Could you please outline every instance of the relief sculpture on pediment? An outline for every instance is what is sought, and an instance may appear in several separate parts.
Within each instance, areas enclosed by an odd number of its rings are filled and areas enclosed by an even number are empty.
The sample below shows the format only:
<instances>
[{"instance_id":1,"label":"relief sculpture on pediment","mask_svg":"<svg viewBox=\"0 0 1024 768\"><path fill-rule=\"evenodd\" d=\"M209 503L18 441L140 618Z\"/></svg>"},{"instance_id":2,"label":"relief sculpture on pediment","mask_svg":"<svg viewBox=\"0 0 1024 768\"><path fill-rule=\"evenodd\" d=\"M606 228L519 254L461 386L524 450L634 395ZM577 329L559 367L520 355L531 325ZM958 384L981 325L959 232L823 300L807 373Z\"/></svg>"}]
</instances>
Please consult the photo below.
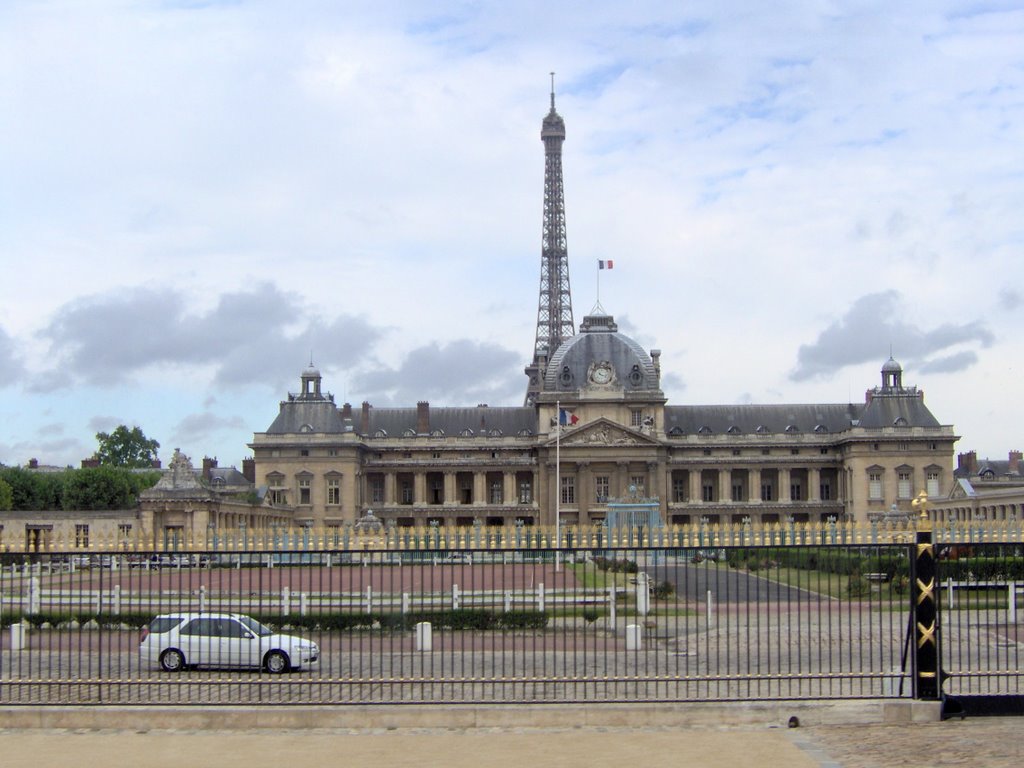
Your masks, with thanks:
<instances>
[{"instance_id":1,"label":"relief sculpture on pediment","mask_svg":"<svg viewBox=\"0 0 1024 768\"><path fill-rule=\"evenodd\" d=\"M562 442L567 445L635 445L640 443L635 437L624 432L613 428L608 425L602 425L579 434L575 434Z\"/></svg>"}]
</instances>

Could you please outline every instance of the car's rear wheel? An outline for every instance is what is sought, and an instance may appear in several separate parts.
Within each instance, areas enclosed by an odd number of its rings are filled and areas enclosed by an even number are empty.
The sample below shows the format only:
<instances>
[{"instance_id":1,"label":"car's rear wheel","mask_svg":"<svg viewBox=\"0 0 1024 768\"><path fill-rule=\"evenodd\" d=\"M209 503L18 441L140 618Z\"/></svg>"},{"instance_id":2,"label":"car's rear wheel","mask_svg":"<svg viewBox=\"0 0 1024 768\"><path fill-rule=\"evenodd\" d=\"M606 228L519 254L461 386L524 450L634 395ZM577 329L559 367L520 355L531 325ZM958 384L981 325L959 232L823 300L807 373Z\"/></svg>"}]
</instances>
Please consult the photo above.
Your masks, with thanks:
<instances>
[{"instance_id":1,"label":"car's rear wheel","mask_svg":"<svg viewBox=\"0 0 1024 768\"><path fill-rule=\"evenodd\" d=\"M290 670L290 661L288 656L285 652L278 650L269 651L264 660L264 666L267 671L273 674L280 674Z\"/></svg>"},{"instance_id":2,"label":"car's rear wheel","mask_svg":"<svg viewBox=\"0 0 1024 768\"><path fill-rule=\"evenodd\" d=\"M182 671L185 667L185 659L182 653L176 649L166 649L160 656L160 664L163 670L170 672L177 672Z\"/></svg>"}]
</instances>

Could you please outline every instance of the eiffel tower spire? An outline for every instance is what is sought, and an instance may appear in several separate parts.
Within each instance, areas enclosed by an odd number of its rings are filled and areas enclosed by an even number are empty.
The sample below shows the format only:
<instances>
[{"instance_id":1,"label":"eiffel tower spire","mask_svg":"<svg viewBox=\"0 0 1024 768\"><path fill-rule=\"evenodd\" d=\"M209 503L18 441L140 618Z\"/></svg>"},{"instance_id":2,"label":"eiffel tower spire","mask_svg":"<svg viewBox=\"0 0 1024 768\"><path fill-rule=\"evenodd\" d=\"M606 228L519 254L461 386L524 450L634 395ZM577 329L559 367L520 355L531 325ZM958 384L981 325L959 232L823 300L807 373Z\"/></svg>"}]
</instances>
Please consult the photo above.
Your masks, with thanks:
<instances>
[{"instance_id":1,"label":"eiffel tower spire","mask_svg":"<svg viewBox=\"0 0 1024 768\"><path fill-rule=\"evenodd\" d=\"M533 362L525 369L529 380L525 402L528 406L534 404L539 393L548 358L567 339L575 335L571 301L568 262L562 165L562 145L566 137L564 120L555 110L554 72L550 74L552 81L550 110L543 120L541 135L545 148L545 167L542 251L538 316Z\"/></svg>"}]
</instances>

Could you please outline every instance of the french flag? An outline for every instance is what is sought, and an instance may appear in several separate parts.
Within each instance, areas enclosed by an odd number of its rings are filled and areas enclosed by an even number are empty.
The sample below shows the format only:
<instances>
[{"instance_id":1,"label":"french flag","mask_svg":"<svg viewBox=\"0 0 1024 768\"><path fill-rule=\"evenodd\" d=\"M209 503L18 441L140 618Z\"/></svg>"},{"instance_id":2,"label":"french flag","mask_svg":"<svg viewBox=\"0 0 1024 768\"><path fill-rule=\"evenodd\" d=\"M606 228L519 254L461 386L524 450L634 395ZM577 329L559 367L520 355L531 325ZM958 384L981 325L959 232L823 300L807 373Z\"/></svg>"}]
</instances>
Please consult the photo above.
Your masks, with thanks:
<instances>
[{"instance_id":1,"label":"french flag","mask_svg":"<svg viewBox=\"0 0 1024 768\"><path fill-rule=\"evenodd\" d=\"M608 270L612 269L614 264L613 260L598 260L599 270L609 269Z\"/></svg>"},{"instance_id":2,"label":"french flag","mask_svg":"<svg viewBox=\"0 0 1024 768\"><path fill-rule=\"evenodd\" d=\"M559 425L565 426L566 425L575 425L580 419L574 414L564 409L559 409Z\"/></svg>"}]
</instances>

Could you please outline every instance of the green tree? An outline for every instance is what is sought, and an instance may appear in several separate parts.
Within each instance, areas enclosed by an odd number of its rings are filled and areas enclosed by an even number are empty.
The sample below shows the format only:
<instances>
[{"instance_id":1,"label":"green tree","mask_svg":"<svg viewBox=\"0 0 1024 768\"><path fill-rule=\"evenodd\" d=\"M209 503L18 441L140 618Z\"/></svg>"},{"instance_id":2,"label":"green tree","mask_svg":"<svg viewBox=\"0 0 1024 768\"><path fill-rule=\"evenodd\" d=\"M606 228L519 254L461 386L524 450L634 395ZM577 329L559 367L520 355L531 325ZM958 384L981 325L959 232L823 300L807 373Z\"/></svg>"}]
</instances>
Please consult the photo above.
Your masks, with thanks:
<instances>
[{"instance_id":1,"label":"green tree","mask_svg":"<svg viewBox=\"0 0 1024 768\"><path fill-rule=\"evenodd\" d=\"M6 467L0 470L0 478L12 489L12 509L22 511L34 511L58 509L61 505L60 501L63 485L64 473L43 473L16 467Z\"/></svg>"},{"instance_id":2,"label":"green tree","mask_svg":"<svg viewBox=\"0 0 1024 768\"><path fill-rule=\"evenodd\" d=\"M68 473L64 486L63 505L64 510L92 510L123 509L133 507L137 500L126 471L108 466L87 468Z\"/></svg>"},{"instance_id":3,"label":"green tree","mask_svg":"<svg viewBox=\"0 0 1024 768\"><path fill-rule=\"evenodd\" d=\"M154 439L148 439L139 427L135 426L130 429L124 425L120 425L110 433L100 432L95 435L99 445L96 456L101 465L135 468L151 467L156 458L160 444Z\"/></svg>"},{"instance_id":4,"label":"green tree","mask_svg":"<svg viewBox=\"0 0 1024 768\"><path fill-rule=\"evenodd\" d=\"M13 507L13 491L10 485L2 479L0 479L0 510L11 510Z\"/></svg>"}]
</instances>

